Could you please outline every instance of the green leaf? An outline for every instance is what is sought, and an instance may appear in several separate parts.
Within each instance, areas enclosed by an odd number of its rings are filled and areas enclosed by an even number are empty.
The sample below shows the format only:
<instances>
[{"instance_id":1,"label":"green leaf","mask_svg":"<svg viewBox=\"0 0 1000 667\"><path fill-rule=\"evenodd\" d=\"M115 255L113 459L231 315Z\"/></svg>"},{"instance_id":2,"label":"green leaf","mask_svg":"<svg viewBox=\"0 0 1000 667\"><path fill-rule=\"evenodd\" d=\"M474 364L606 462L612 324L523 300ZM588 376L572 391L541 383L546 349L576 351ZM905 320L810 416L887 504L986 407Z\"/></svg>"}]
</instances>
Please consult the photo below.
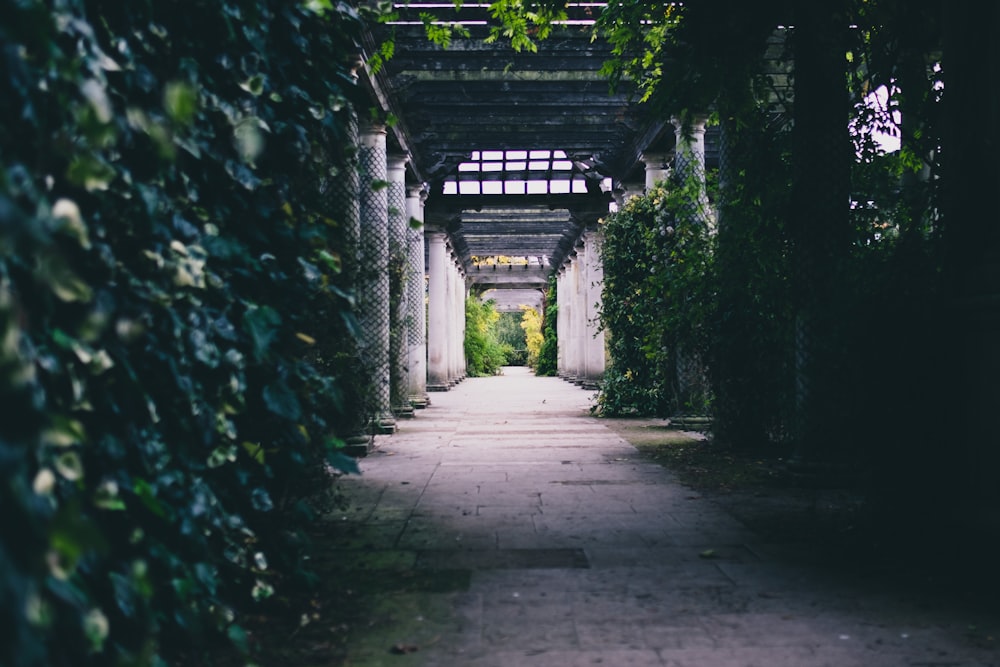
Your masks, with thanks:
<instances>
[{"instance_id":1,"label":"green leaf","mask_svg":"<svg viewBox=\"0 0 1000 667\"><path fill-rule=\"evenodd\" d=\"M91 192L107 190L117 174L114 168L96 156L90 155L79 155L71 161L67 173L67 178L74 184Z\"/></svg>"},{"instance_id":2,"label":"green leaf","mask_svg":"<svg viewBox=\"0 0 1000 667\"><path fill-rule=\"evenodd\" d=\"M291 421L297 421L301 417L302 411L301 406L295 394L284 381L280 380L264 387L262 394L265 405L272 412Z\"/></svg>"},{"instance_id":3,"label":"green leaf","mask_svg":"<svg viewBox=\"0 0 1000 667\"><path fill-rule=\"evenodd\" d=\"M174 81L169 83L164 87L163 100L163 106L168 116L177 124L186 126L191 124L195 117L198 107L198 94L194 86L187 82L181 81Z\"/></svg>"},{"instance_id":4,"label":"green leaf","mask_svg":"<svg viewBox=\"0 0 1000 667\"><path fill-rule=\"evenodd\" d=\"M344 473L361 475L361 471L356 460L349 456L337 451L331 451L326 456L327 462L336 470Z\"/></svg>"},{"instance_id":5,"label":"green leaf","mask_svg":"<svg viewBox=\"0 0 1000 667\"><path fill-rule=\"evenodd\" d=\"M226 633L228 637L236 648L240 651L245 654L249 652L248 635L244 628L239 625L234 623L229 626Z\"/></svg>"},{"instance_id":6,"label":"green leaf","mask_svg":"<svg viewBox=\"0 0 1000 667\"><path fill-rule=\"evenodd\" d=\"M47 285L59 300L69 303L76 302L89 302L93 296L92 288L71 269L64 258L52 252L44 252L36 259L36 275L40 282Z\"/></svg>"},{"instance_id":7,"label":"green leaf","mask_svg":"<svg viewBox=\"0 0 1000 667\"><path fill-rule=\"evenodd\" d=\"M267 306L260 306L252 305L247 310L243 318L244 325L250 335L255 359L259 362L268 356L270 346L277 337L278 329L282 321L277 311Z\"/></svg>"},{"instance_id":8,"label":"green leaf","mask_svg":"<svg viewBox=\"0 0 1000 667\"><path fill-rule=\"evenodd\" d=\"M149 482L141 478L136 480L133 489L134 492L144 506L154 514L161 518L166 518L168 514L166 507L156 498L155 490Z\"/></svg>"}]
</instances>

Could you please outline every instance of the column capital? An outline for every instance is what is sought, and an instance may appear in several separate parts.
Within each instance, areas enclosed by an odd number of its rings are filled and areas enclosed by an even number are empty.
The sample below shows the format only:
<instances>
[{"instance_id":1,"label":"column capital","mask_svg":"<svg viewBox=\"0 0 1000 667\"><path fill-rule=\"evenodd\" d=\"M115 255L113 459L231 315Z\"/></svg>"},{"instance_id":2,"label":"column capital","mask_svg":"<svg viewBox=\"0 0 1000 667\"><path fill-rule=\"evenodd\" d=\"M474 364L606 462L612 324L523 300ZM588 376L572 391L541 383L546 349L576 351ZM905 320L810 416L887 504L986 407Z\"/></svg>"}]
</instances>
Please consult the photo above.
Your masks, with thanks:
<instances>
[{"instance_id":1,"label":"column capital","mask_svg":"<svg viewBox=\"0 0 1000 667\"><path fill-rule=\"evenodd\" d=\"M371 148L379 147L384 149L387 132L385 124L369 121L360 124L360 141L363 146Z\"/></svg>"},{"instance_id":2,"label":"column capital","mask_svg":"<svg viewBox=\"0 0 1000 667\"><path fill-rule=\"evenodd\" d=\"M639 159L645 166L647 170L651 168L666 168L670 165L671 156L671 152L644 152L639 155Z\"/></svg>"},{"instance_id":3,"label":"column capital","mask_svg":"<svg viewBox=\"0 0 1000 667\"><path fill-rule=\"evenodd\" d=\"M670 123L675 127L675 132L679 133L686 129L691 133L704 133L705 131L708 115L704 113L695 113L682 116L670 116Z\"/></svg>"},{"instance_id":4,"label":"column capital","mask_svg":"<svg viewBox=\"0 0 1000 667\"><path fill-rule=\"evenodd\" d=\"M419 198L422 205L427 200L429 193L429 189L426 183L406 184L407 194L407 198Z\"/></svg>"},{"instance_id":5,"label":"column capital","mask_svg":"<svg viewBox=\"0 0 1000 667\"><path fill-rule=\"evenodd\" d=\"M407 164L410 160L409 156L405 154L395 153L389 153L387 156L387 170L390 174L389 180L399 182L404 180L399 174L404 171Z\"/></svg>"},{"instance_id":6,"label":"column capital","mask_svg":"<svg viewBox=\"0 0 1000 667\"><path fill-rule=\"evenodd\" d=\"M349 71L351 79L356 83L358 82L359 78L358 72L364 65L363 57L361 53L353 53L347 56L346 61Z\"/></svg>"}]
</instances>

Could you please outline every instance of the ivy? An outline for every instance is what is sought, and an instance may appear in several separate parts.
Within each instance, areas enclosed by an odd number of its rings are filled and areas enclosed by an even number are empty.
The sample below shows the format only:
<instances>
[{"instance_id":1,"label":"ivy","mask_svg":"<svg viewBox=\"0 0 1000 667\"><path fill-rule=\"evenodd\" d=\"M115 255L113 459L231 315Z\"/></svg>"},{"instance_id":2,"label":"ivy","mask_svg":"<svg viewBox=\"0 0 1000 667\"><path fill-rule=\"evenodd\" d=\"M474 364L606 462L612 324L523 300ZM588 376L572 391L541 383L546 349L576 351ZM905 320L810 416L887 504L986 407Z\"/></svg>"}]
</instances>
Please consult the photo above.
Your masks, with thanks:
<instances>
[{"instance_id":1,"label":"ivy","mask_svg":"<svg viewBox=\"0 0 1000 667\"><path fill-rule=\"evenodd\" d=\"M494 301L490 300L481 303L476 296L471 296L466 299L466 327L464 345L468 374L472 377L477 377L495 375L506 362L507 358L503 347L498 339L497 327L501 314L496 310Z\"/></svg>"},{"instance_id":2,"label":"ivy","mask_svg":"<svg viewBox=\"0 0 1000 667\"><path fill-rule=\"evenodd\" d=\"M644 195L629 199L620 210L607 216L603 222L602 262L604 266L601 323L606 332L610 361L595 408L604 415L634 414L668 416L679 410L704 409L707 397L699 397L700 405L685 405L676 382L676 366L679 351L706 358L710 350L710 324L714 317L714 238L707 211L698 212L702 198L699 184L694 181L659 183Z\"/></svg>"},{"instance_id":3,"label":"ivy","mask_svg":"<svg viewBox=\"0 0 1000 667\"><path fill-rule=\"evenodd\" d=\"M545 298L542 323L542 341L539 349L537 362L535 366L535 373L539 376L555 376L558 372L558 350L557 321L558 309L555 276L551 276Z\"/></svg>"},{"instance_id":4,"label":"ivy","mask_svg":"<svg viewBox=\"0 0 1000 667\"><path fill-rule=\"evenodd\" d=\"M350 283L335 259L348 254L339 220L329 220L331 180L350 162L344 113L357 93L346 60L360 37L363 18L350 4L196 0L184 6L80 0L53 2L0 0L0 58L0 291L0 498L6 527L0 539L0 615L4 626L0 665L156 664L189 658L220 641L250 652L254 643L243 616L280 589L308 579L302 560L310 497L331 485L330 466L346 471L354 465L338 452L357 390L344 381L351 361L320 356L315 348L349 350L353 347Z\"/></svg>"}]
</instances>

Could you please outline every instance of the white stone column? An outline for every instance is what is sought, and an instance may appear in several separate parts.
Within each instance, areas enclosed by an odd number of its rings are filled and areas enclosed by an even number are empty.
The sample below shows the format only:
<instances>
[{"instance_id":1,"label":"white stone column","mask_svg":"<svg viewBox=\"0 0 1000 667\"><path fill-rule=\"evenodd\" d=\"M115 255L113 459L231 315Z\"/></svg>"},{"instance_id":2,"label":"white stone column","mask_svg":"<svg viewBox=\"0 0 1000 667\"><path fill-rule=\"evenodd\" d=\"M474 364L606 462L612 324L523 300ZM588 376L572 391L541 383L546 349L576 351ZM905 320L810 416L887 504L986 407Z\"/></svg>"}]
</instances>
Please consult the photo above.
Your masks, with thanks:
<instances>
[{"instance_id":1,"label":"white stone column","mask_svg":"<svg viewBox=\"0 0 1000 667\"><path fill-rule=\"evenodd\" d=\"M712 218L707 195L705 155L705 145L706 117L695 115L691 120L689 125L685 127L681 119L675 117L670 119L675 128L675 168L682 181L692 178L697 180L699 187L697 210L693 214L705 222L710 222Z\"/></svg>"},{"instance_id":2,"label":"white stone column","mask_svg":"<svg viewBox=\"0 0 1000 667\"><path fill-rule=\"evenodd\" d=\"M692 180L696 182L698 187L696 201L692 202L687 212L687 221L708 226L714 225L714 217L711 211L707 195L705 157L705 132L706 118L702 116L693 116L687 126L679 118L672 118L671 122L675 128L675 168L682 183ZM675 361L678 401L682 413L692 410L686 406L698 403L707 385L707 377L699 354L678 344L672 351ZM684 216L685 212L679 212L678 216Z\"/></svg>"},{"instance_id":3,"label":"white stone column","mask_svg":"<svg viewBox=\"0 0 1000 667\"><path fill-rule=\"evenodd\" d=\"M425 408L429 403L427 392L426 294L425 235L423 226L425 193L422 185L410 186L407 191L406 212L409 223L407 227L407 261L406 283L407 305L407 337L408 393L411 404L416 408ZM419 222L422 226L415 226Z\"/></svg>"},{"instance_id":4,"label":"white stone column","mask_svg":"<svg viewBox=\"0 0 1000 667\"><path fill-rule=\"evenodd\" d=\"M388 246L389 254L388 261L390 289L390 397L393 414L398 417L413 417L413 409L409 399L408 334L407 278L409 259L407 243L409 223L407 213L405 170L408 156L393 154L388 156L387 163Z\"/></svg>"},{"instance_id":5,"label":"white stone column","mask_svg":"<svg viewBox=\"0 0 1000 667\"><path fill-rule=\"evenodd\" d=\"M362 336L360 350L363 363L373 380L373 390L367 411L371 417L371 429L377 433L391 433L395 431L395 420L391 412L390 384L389 334L390 330L388 256L388 202L386 188L378 186L387 180L386 131L383 125L369 125L362 129L360 137L359 164L361 175L361 189L360 210L361 232L358 307Z\"/></svg>"},{"instance_id":6,"label":"white stone column","mask_svg":"<svg viewBox=\"0 0 1000 667\"><path fill-rule=\"evenodd\" d=\"M449 329L451 307L448 299L449 267L445 232L435 229L424 229L428 255L427 358L427 391L446 391L449 387L449 358L450 352Z\"/></svg>"},{"instance_id":7,"label":"white stone column","mask_svg":"<svg viewBox=\"0 0 1000 667\"><path fill-rule=\"evenodd\" d=\"M585 357L586 361L585 388L597 389L603 379L606 361L605 340L604 332L600 325L600 306L602 298L603 280L603 263L601 259L602 234L598 229L587 230L585 238L587 255L586 278L585 286L586 302L587 334L585 340Z\"/></svg>"},{"instance_id":8,"label":"white stone column","mask_svg":"<svg viewBox=\"0 0 1000 667\"><path fill-rule=\"evenodd\" d=\"M469 294L465 273L460 264L456 259L457 306L456 313L458 332L456 338L456 365L457 381L463 381L467 376L467 362L464 346L466 327L465 304Z\"/></svg>"},{"instance_id":9,"label":"white stone column","mask_svg":"<svg viewBox=\"0 0 1000 667\"><path fill-rule=\"evenodd\" d=\"M571 382L575 377L575 329L576 307L574 288L574 280L573 261L572 257L567 260L564 273L564 301L566 308L564 328L565 328L564 365L563 377Z\"/></svg>"},{"instance_id":10,"label":"white stone column","mask_svg":"<svg viewBox=\"0 0 1000 667\"><path fill-rule=\"evenodd\" d=\"M570 310L566 290L566 270L562 267L557 271L556 284L556 299L557 307L556 322L557 344L557 374L560 378L566 375L566 349L568 338L568 333L566 325L568 315Z\"/></svg>"},{"instance_id":11,"label":"white stone column","mask_svg":"<svg viewBox=\"0 0 1000 667\"><path fill-rule=\"evenodd\" d=\"M451 269L453 297L453 330L452 363L452 374L451 378L452 384L457 384L465 378L466 363L464 345L465 321L465 290L464 279L460 270L457 258L453 256Z\"/></svg>"},{"instance_id":12,"label":"white stone column","mask_svg":"<svg viewBox=\"0 0 1000 667\"><path fill-rule=\"evenodd\" d=\"M691 120L690 124L686 129L681 119L675 117L671 118L671 123L675 129L675 163L678 174L683 178L689 175L700 176L703 182L706 174L705 165L705 144L706 120L705 116L694 116Z\"/></svg>"},{"instance_id":13,"label":"white stone column","mask_svg":"<svg viewBox=\"0 0 1000 667\"><path fill-rule=\"evenodd\" d=\"M639 156L645 167L645 190L648 192L655 184L668 178L670 174L669 155L665 153L644 153Z\"/></svg>"},{"instance_id":14,"label":"white stone column","mask_svg":"<svg viewBox=\"0 0 1000 667\"><path fill-rule=\"evenodd\" d=\"M572 307L570 325L570 348L571 352L569 366L569 371L574 382L579 382L583 374L582 360L583 342L585 323L585 307L582 292L583 283L581 270L585 260L582 247L578 245L574 250L572 262L570 267L571 273L570 287Z\"/></svg>"},{"instance_id":15,"label":"white stone column","mask_svg":"<svg viewBox=\"0 0 1000 667\"><path fill-rule=\"evenodd\" d=\"M456 354L456 346L460 328L457 319L457 303L456 296L457 292L456 273L453 256L452 257L450 250L446 259L448 318L447 379L449 387L454 386L457 382L458 364Z\"/></svg>"}]
</instances>

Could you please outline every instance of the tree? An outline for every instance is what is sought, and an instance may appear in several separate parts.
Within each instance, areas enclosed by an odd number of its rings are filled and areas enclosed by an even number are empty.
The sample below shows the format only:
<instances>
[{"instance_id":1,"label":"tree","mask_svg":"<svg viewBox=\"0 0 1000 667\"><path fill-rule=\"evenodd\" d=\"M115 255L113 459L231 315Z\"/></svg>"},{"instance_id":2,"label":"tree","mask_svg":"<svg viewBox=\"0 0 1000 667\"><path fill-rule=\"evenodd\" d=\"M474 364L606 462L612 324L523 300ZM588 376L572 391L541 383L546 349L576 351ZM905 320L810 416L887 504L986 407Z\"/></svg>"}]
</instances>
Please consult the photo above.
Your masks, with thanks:
<instances>
[{"instance_id":1,"label":"tree","mask_svg":"<svg viewBox=\"0 0 1000 667\"><path fill-rule=\"evenodd\" d=\"M527 359L527 363L532 369L537 369L541 349L544 339L542 332L542 319L538 311L530 306L521 305L522 317L520 325L524 332L526 348L528 352Z\"/></svg>"},{"instance_id":2,"label":"tree","mask_svg":"<svg viewBox=\"0 0 1000 667\"><path fill-rule=\"evenodd\" d=\"M500 319L500 313L496 310L494 300L480 302L476 296L470 296L466 301L466 325L464 345L467 364L467 372L471 377L495 375L506 362L506 356L503 348L497 337L497 325Z\"/></svg>"}]
</instances>

